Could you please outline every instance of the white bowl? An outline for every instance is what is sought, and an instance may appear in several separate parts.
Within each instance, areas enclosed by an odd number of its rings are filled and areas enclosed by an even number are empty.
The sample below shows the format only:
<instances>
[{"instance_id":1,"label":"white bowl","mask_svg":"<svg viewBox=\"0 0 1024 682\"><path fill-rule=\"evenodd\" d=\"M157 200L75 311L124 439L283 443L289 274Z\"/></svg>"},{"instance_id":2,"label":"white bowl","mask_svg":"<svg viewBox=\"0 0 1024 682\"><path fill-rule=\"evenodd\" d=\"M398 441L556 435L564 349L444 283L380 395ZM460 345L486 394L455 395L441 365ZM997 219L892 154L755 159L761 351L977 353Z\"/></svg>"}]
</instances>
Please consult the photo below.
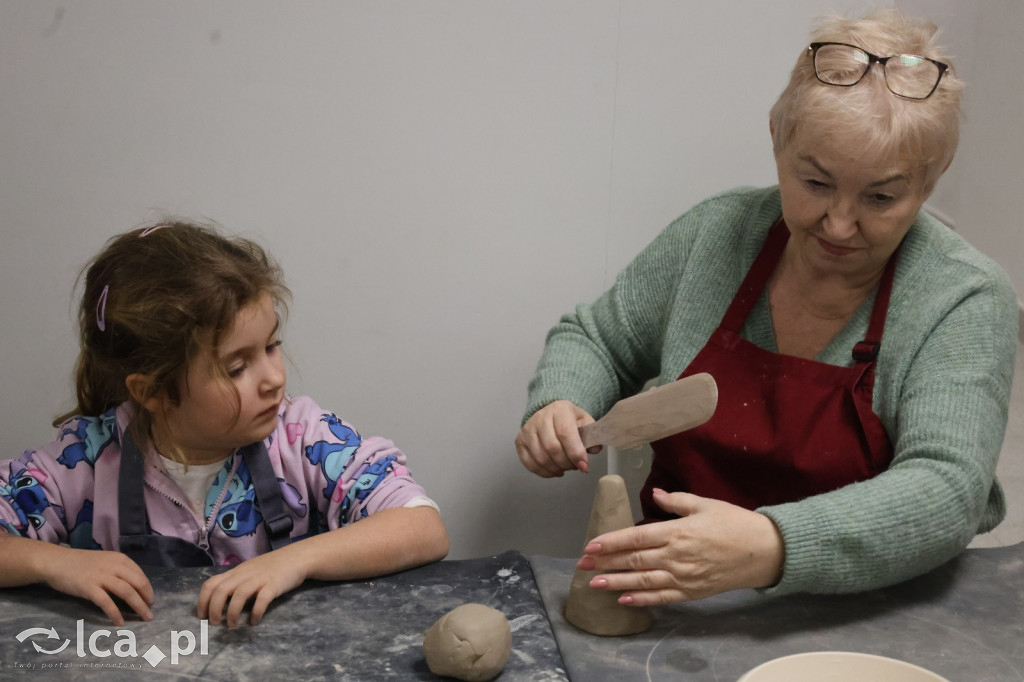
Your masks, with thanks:
<instances>
[{"instance_id":1,"label":"white bowl","mask_svg":"<svg viewBox=\"0 0 1024 682\"><path fill-rule=\"evenodd\" d=\"M950 682L944 678L917 666L898 660L869 654L846 652L813 652L783 657L769 661L746 673L738 682Z\"/></svg>"}]
</instances>

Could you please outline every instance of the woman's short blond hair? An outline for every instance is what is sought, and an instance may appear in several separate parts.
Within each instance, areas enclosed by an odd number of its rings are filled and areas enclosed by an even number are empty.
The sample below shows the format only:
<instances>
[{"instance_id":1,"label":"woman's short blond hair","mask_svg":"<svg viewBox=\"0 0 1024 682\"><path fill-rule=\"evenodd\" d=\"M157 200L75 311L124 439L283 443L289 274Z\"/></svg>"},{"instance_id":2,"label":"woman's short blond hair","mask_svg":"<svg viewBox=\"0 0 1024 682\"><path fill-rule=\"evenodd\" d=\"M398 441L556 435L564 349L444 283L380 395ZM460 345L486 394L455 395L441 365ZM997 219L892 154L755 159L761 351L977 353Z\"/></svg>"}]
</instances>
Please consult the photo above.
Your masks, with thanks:
<instances>
[{"instance_id":1,"label":"woman's short blond hair","mask_svg":"<svg viewBox=\"0 0 1024 682\"><path fill-rule=\"evenodd\" d=\"M950 69L943 74L935 91L926 100L910 100L896 96L887 89L882 68L875 63L856 86L838 87L818 82L808 47L798 58L789 82L769 113L776 157L800 129L812 129L818 134L855 138L866 155L897 156L922 172L926 189L929 193L954 156L959 140L960 102L964 85ZM812 42L840 42L854 45L881 57L898 54L913 54L931 58L950 65L949 58L936 42L940 30L930 22L905 16L896 9L876 12L862 19L852 19L835 16L819 18L812 31Z\"/></svg>"}]
</instances>

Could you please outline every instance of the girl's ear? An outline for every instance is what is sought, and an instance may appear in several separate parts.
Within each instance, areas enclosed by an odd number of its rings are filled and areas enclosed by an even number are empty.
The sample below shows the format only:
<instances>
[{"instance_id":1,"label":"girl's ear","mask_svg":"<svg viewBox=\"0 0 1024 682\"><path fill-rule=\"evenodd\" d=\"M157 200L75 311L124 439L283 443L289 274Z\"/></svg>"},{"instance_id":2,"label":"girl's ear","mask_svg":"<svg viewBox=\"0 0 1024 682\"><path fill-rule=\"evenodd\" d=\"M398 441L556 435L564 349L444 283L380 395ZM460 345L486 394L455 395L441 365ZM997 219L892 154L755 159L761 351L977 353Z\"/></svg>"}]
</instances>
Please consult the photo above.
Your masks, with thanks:
<instances>
[{"instance_id":1,"label":"girl's ear","mask_svg":"<svg viewBox=\"0 0 1024 682\"><path fill-rule=\"evenodd\" d=\"M134 373L127 376L125 380L125 384L128 391L132 398L140 405L150 413L157 413L161 407L161 397L153 390L153 380L151 376L137 373Z\"/></svg>"}]
</instances>

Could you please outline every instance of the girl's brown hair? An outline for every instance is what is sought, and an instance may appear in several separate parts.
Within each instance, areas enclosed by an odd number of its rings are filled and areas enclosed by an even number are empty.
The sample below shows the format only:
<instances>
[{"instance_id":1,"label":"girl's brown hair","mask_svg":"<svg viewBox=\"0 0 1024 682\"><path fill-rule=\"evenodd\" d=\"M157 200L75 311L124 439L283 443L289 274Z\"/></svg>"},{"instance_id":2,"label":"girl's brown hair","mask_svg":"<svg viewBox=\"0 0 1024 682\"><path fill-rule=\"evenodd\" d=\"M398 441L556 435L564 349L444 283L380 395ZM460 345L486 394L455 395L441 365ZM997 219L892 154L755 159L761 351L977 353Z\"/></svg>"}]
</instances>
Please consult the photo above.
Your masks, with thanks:
<instances>
[{"instance_id":1,"label":"girl's brown hair","mask_svg":"<svg viewBox=\"0 0 1024 682\"><path fill-rule=\"evenodd\" d=\"M285 313L290 292L284 284L280 268L260 246L248 239L222 236L211 227L175 220L137 229L112 238L103 249L86 267L79 314L80 351L75 370L77 407L54 421L55 426L74 415L97 416L128 400L135 409L130 429L140 446L149 438L152 415L133 399L126 386L126 378L134 373L149 376L151 395L163 395L178 405L189 364L204 350L217 351L222 335L229 330L239 312L267 292L281 316Z\"/></svg>"}]
</instances>

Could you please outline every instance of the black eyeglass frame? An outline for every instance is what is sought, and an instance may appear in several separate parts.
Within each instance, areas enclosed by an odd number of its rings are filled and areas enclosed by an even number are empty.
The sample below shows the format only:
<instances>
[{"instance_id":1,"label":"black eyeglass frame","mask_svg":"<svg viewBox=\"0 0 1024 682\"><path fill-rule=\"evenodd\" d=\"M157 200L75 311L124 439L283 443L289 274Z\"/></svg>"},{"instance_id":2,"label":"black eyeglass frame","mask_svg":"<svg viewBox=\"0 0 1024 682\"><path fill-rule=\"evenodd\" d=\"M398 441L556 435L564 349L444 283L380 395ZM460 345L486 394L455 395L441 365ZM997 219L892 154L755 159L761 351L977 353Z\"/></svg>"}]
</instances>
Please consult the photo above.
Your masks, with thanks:
<instances>
[{"instance_id":1,"label":"black eyeglass frame","mask_svg":"<svg viewBox=\"0 0 1024 682\"><path fill-rule=\"evenodd\" d=\"M881 64L886 87L896 96L911 100L924 100L929 98L936 90L944 74L949 71L949 66L942 62L924 56L904 54L879 57L857 46L839 42L814 42L809 45L808 50L812 60L812 64L817 80L824 84L839 87L851 87L859 83L868 72L873 64ZM930 91L922 97L912 97L894 91L889 84L885 68L886 63L892 58L906 56L929 61L938 68L938 75ZM816 59L819 48L834 45L848 47L863 53L868 57L868 63L860 77L852 83L846 84L833 83L825 80L819 75Z\"/></svg>"}]
</instances>

